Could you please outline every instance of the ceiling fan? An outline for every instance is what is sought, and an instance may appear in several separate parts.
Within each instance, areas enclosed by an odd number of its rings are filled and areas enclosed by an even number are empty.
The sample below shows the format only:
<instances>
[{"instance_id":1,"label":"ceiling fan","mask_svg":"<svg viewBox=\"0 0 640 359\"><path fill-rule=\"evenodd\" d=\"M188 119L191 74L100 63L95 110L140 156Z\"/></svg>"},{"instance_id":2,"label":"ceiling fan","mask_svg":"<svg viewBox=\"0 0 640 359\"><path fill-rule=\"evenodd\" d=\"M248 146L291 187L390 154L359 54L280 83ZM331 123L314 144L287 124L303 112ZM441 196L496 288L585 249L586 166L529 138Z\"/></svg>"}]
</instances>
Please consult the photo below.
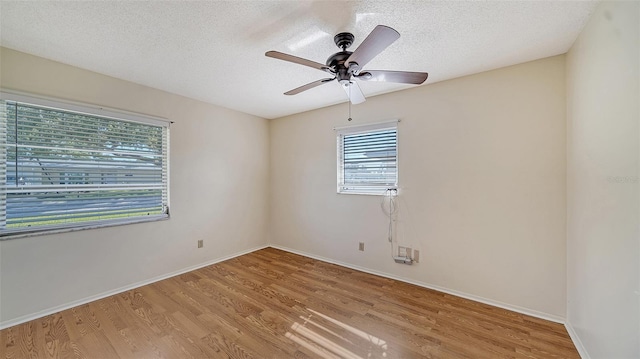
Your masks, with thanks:
<instances>
[{"instance_id":1,"label":"ceiling fan","mask_svg":"<svg viewBox=\"0 0 640 359\"><path fill-rule=\"evenodd\" d=\"M364 102L365 98L355 79L363 80L412 84L421 84L428 78L428 73L420 72L391 71L381 70L367 70L363 71L363 67L375 57L400 37L399 33L392 28L378 24L354 52L345 50L352 45L354 38L353 33L343 32L334 36L334 43L343 50L328 57L325 65L320 63L295 56L275 51L269 51L265 53L266 56L314 68L330 74L334 77L321 79L299 87L284 93L286 95L294 95L332 81L336 80L340 83L350 99L351 103L356 104Z\"/></svg>"}]
</instances>

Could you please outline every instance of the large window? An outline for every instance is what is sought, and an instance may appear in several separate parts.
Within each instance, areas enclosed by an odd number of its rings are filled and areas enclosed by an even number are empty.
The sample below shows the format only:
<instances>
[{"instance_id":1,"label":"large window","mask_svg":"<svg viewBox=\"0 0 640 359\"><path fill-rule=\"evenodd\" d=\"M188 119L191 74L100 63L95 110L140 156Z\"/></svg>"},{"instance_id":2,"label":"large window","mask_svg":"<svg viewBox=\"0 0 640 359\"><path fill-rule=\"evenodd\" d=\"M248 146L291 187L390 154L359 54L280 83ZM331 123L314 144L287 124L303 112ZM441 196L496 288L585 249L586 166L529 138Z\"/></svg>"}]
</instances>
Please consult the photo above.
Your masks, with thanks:
<instances>
[{"instance_id":1,"label":"large window","mask_svg":"<svg viewBox=\"0 0 640 359\"><path fill-rule=\"evenodd\" d=\"M387 189L396 188L398 180L397 161L397 122L344 128L338 130L337 138L338 168L338 193L371 194L385 194Z\"/></svg>"},{"instance_id":2,"label":"large window","mask_svg":"<svg viewBox=\"0 0 640 359\"><path fill-rule=\"evenodd\" d=\"M144 116L3 93L0 100L0 237L36 232L45 232L67 228L92 227L168 218L168 122Z\"/></svg>"}]
</instances>

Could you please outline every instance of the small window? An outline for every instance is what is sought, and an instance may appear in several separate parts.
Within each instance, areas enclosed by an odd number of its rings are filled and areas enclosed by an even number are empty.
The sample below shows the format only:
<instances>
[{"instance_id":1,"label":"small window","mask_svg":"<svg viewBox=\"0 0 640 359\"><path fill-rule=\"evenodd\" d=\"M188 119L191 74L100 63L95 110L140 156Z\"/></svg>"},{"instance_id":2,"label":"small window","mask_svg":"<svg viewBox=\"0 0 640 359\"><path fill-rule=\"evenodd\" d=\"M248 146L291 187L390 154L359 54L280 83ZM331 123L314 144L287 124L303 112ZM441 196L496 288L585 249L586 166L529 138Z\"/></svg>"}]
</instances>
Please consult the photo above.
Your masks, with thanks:
<instances>
[{"instance_id":1,"label":"small window","mask_svg":"<svg viewBox=\"0 0 640 359\"><path fill-rule=\"evenodd\" d=\"M338 193L384 195L387 189L397 188L398 179L397 162L397 122L353 127L338 130L337 138L338 168Z\"/></svg>"},{"instance_id":2,"label":"small window","mask_svg":"<svg viewBox=\"0 0 640 359\"><path fill-rule=\"evenodd\" d=\"M86 228L168 218L168 149L169 133L168 122L143 116L12 94L2 93L0 101L0 201L0 237L64 230L70 228Z\"/></svg>"}]
</instances>

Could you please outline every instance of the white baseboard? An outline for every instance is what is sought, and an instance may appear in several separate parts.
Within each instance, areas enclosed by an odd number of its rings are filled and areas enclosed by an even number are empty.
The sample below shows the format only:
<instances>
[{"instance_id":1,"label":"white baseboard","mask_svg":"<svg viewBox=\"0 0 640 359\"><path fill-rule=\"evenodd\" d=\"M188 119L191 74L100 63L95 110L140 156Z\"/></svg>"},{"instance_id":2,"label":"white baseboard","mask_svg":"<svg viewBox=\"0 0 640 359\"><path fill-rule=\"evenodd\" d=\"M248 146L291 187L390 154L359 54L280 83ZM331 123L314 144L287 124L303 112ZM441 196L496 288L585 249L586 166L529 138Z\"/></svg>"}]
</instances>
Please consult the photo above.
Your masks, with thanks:
<instances>
[{"instance_id":1,"label":"white baseboard","mask_svg":"<svg viewBox=\"0 0 640 359\"><path fill-rule=\"evenodd\" d=\"M124 292L156 282L188 272L233 258L268 247L268 245L263 245L222 257L209 261L185 268L146 280L127 285L116 289L111 290L68 303L43 310L35 313L0 322L0 330L20 324L71 308Z\"/></svg>"},{"instance_id":2,"label":"white baseboard","mask_svg":"<svg viewBox=\"0 0 640 359\"><path fill-rule=\"evenodd\" d=\"M356 265L327 258L301 251L278 245L271 244L270 247L311 258L364 272L395 280L412 284L456 296L493 306L512 311L561 324L565 324L565 318L531 309L513 305L490 299L446 288L431 284L404 278L391 274Z\"/></svg>"},{"instance_id":3,"label":"white baseboard","mask_svg":"<svg viewBox=\"0 0 640 359\"><path fill-rule=\"evenodd\" d=\"M553 322L564 324L579 353L583 359L590 359L579 338L569 323L565 323L564 318L530 309L512 305L462 292L457 291L431 284L399 277L391 274L334 260L309 253L278 245L271 244L260 246L185 268L146 280L101 293L68 303L16 318L0 322L0 330L20 324L68 309L143 286L188 272L262 249L267 247L271 247L292 253L372 274L408 283L475 301Z\"/></svg>"},{"instance_id":4,"label":"white baseboard","mask_svg":"<svg viewBox=\"0 0 640 359\"><path fill-rule=\"evenodd\" d=\"M582 359L590 359L590 357L584 345L577 334L569 321L567 320L564 324L566 329L578 352Z\"/></svg>"}]
</instances>

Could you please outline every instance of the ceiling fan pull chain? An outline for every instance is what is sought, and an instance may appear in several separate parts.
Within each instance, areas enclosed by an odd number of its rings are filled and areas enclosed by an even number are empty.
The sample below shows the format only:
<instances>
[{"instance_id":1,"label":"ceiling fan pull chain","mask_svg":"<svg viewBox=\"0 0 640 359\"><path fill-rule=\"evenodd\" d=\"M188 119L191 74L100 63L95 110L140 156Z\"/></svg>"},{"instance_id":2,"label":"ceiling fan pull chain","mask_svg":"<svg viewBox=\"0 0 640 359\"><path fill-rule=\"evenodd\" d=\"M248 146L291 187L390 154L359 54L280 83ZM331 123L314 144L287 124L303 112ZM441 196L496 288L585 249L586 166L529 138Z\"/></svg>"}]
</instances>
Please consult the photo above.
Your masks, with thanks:
<instances>
[{"instance_id":1,"label":"ceiling fan pull chain","mask_svg":"<svg viewBox=\"0 0 640 359\"><path fill-rule=\"evenodd\" d=\"M351 108L352 104L351 99L351 85L349 85L349 116L348 121L352 121L351 112Z\"/></svg>"}]
</instances>

